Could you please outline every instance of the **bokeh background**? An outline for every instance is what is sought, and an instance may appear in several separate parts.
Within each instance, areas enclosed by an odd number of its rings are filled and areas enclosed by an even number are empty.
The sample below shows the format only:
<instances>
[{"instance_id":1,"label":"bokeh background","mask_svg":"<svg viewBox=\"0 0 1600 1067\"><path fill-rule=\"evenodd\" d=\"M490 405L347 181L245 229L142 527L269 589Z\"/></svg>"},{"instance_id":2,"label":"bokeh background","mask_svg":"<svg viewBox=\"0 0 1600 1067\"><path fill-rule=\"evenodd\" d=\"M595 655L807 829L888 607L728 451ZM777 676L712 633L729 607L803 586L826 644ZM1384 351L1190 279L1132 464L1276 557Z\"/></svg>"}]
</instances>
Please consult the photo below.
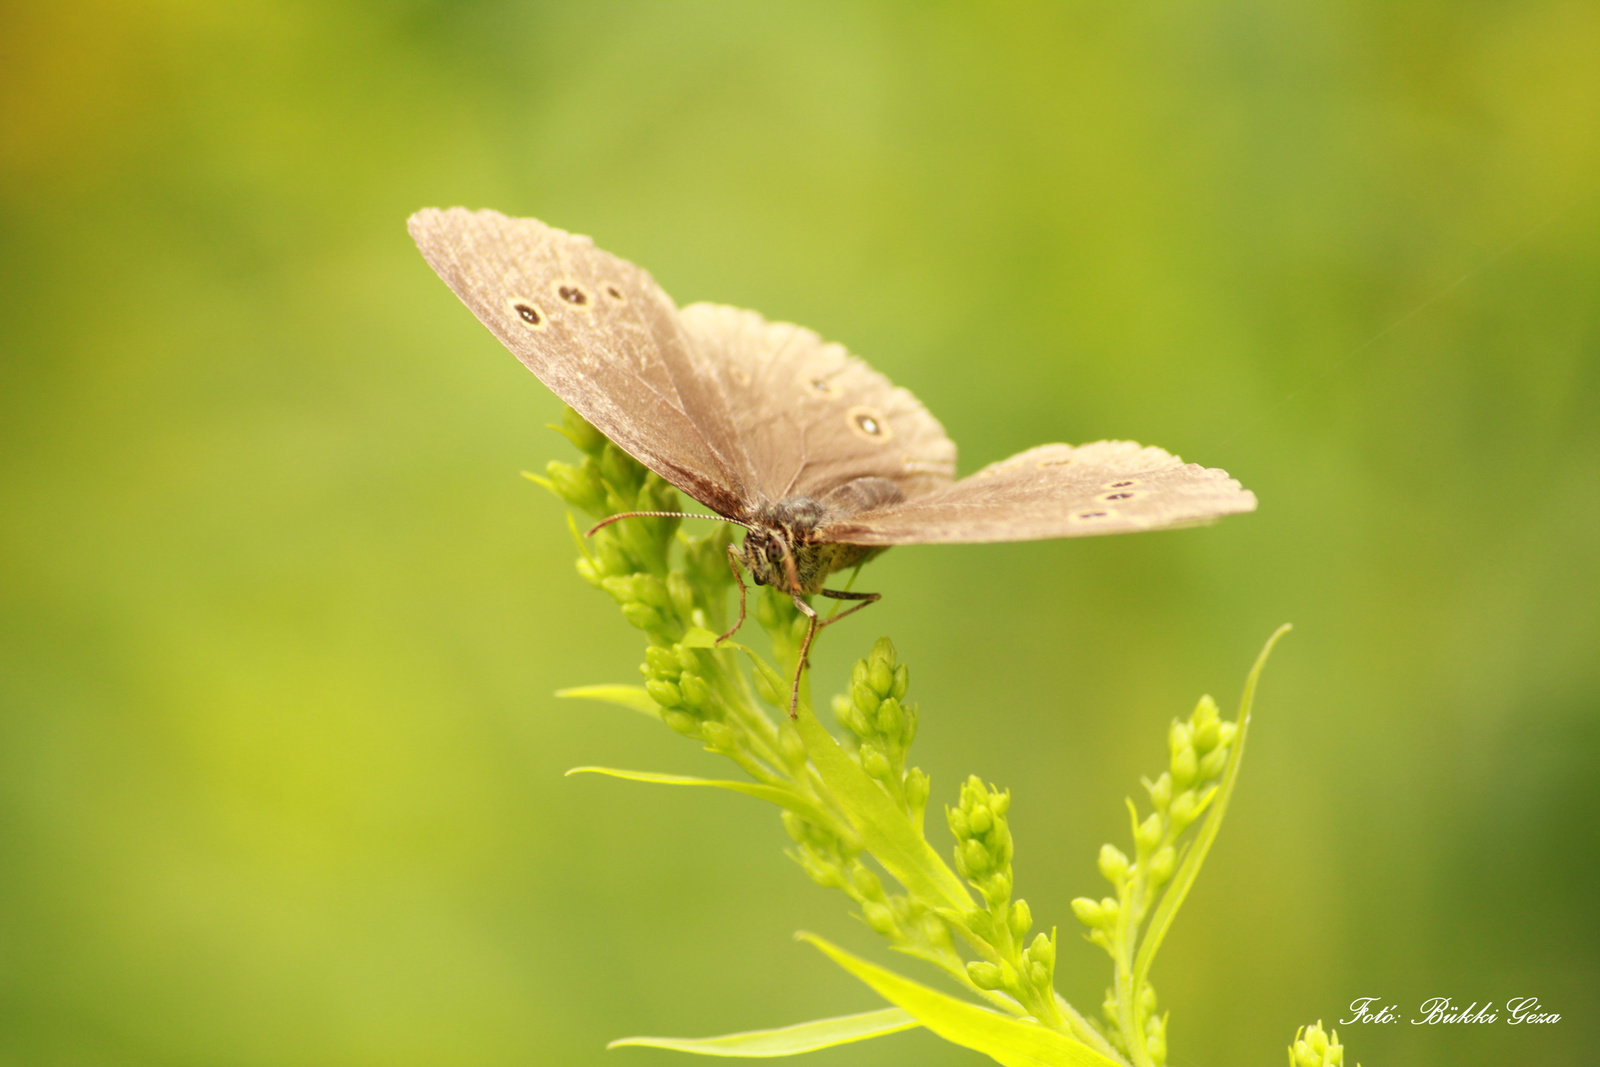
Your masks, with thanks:
<instances>
[{"instance_id":1,"label":"bokeh background","mask_svg":"<svg viewBox=\"0 0 1600 1067\"><path fill-rule=\"evenodd\" d=\"M543 427L560 408L425 268L402 224L419 206L465 204L542 217L647 266L680 302L713 298L816 327L920 394L961 446L965 471L1042 441L1133 437L1231 471L1260 495L1260 512L1207 529L1090 541L894 551L866 573L887 599L827 639L817 661L825 692L880 633L898 641L925 718L917 749L941 804L969 772L1014 789L1020 893L1066 936L1060 988L1094 1011L1108 971L1099 950L1077 941L1068 900L1101 891L1095 851L1128 832L1120 800L1163 764L1165 724L1209 691L1231 707L1251 657L1279 622L1296 624L1271 665L1230 822L1156 969L1178 1066L1279 1062L1294 1029L1369 995L1402 1006L1540 996L1557 1026L1341 1027L1353 1063L1572 1064L1593 1058L1600 979L1600 8L1585 2L1195 4L67 2L0 7L0 628L0 1064L668 1064L673 1054L601 1048L621 1034L711 1034L876 1007L874 995L788 936L808 927L882 959L873 937L785 859L779 822L756 802L561 775L584 762L702 774L719 768L692 744L624 710L555 701L558 686L637 679L640 638L577 576L560 506L517 475L571 449ZM822 1054L819 1064L969 1064L980 1058L917 1033Z\"/></svg>"}]
</instances>

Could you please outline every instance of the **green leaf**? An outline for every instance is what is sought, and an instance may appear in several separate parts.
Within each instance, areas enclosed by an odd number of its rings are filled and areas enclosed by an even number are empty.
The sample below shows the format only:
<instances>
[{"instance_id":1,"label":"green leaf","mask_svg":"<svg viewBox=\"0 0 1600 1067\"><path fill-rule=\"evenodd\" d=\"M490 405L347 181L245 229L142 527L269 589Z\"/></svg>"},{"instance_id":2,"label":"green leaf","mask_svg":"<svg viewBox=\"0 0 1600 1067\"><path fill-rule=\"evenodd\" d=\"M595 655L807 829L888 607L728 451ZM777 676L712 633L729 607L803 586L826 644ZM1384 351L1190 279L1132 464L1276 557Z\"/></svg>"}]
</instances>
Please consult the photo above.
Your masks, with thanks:
<instances>
[{"instance_id":1,"label":"green leaf","mask_svg":"<svg viewBox=\"0 0 1600 1067\"><path fill-rule=\"evenodd\" d=\"M1238 729L1220 787L1216 787L1209 812L1152 917L1134 963L1132 989L1142 989L1156 954L1178 911L1195 881L1202 863L1217 835L1239 772L1257 684L1269 656L1278 640L1293 627L1285 623L1270 637L1251 669L1243 690L1238 718Z\"/></svg>"},{"instance_id":2,"label":"green leaf","mask_svg":"<svg viewBox=\"0 0 1600 1067\"><path fill-rule=\"evenodd\" d=\"M660 715L659 707L643 687L624 685L598 685L561 689L554 693L559 698L585 699L608 703L628 708L658 719Z\"/></svg>"},{"instance_id":3,"label":"green leaf","mask_svg":"<svg viewBox=\"0 0 1600 1067\"><path fill-rule=\"evenodd\" d=\"M966 887L929 845L915 824L839 745L821 725L808 706L801 705L796 724L810 760L860 836L867 850L913 895L934 907L945 908L963 917L975 907Z\"/></svg>"},{"instance_id":4,"label":"green leaf","mask_svg":"<svg viewBox=\"0 0 1600 1067\"><path fill-rule=\"evenodd\" d=\"M832 827L838 825L806 799L787 789L758 783L727 780L713 780L651 772L634 771L595 766L583 766L570 769L565 775L592 773L627 780L659 784L707 787L741 793L762 799L789 810L821 826Z\"/></svg>"},{"instance_id":5,"label":"green leaf","mask_svg":"<svg viewBox=\"0 0 1600 1067\"><path fill-rule=\"evenodd\" d=\"M853 1015L817 1020L778 1029L745 1032L701 1039L634 1037L613 1041L607 1047L641 1046L668 1049L709 1056L753 1058L768 1058L800 1054L904 1031L920 1025L910 1014L897 1007Z\"/></svg>"},{"instance_id":6,"label":"green leaf","mask_svg":"<svg viewBox=\"0 0 1600 1067\"><path fill-rule=\"evenodd\" d=\"M703 628L692 626L686 630L680 643L687 648L716 648L718 636Z\"/></svg>"},{"instance_id":7,"label":"green leaf","mask_svg":"<svg viewBox=\"0 0 1600 1067\"><path fill-rule=\"evenodd\" d=\"M1054 1030L963 1001L903 977L853 955L816 936L803 933L796 936L821 950L839 965L943 1039L985 1054L1007 1067L1123 1067L1076 1040Z\"/></svg>"}]
</instances>

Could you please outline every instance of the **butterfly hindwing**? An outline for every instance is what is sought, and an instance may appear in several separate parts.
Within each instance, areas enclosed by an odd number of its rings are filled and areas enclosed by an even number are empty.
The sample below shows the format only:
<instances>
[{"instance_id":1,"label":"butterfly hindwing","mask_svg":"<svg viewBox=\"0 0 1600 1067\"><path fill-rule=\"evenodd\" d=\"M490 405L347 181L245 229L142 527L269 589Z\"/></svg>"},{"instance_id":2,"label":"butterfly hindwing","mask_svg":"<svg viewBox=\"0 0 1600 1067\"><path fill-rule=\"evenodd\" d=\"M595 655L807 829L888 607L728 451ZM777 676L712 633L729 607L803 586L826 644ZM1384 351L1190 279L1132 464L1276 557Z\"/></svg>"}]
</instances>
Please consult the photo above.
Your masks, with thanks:
<instances>
[{"instance_id":1,"label":"butterfly hindwing","mask_svg":"<svg viewBox=\"0 0 1600 1067\"><path fill-rule=\"evenodd\" d=\"M982 469L971 476L917 498L832 522L816 532L820 541L872 545L997 542L1122 533L1200 524L1228 515L1255 510L1256 498L1223 471L1185 463L1160 449L1119 441L1103 441L1081 446L1054 444L1034 448Z\"/></svg>"}]
</instances>

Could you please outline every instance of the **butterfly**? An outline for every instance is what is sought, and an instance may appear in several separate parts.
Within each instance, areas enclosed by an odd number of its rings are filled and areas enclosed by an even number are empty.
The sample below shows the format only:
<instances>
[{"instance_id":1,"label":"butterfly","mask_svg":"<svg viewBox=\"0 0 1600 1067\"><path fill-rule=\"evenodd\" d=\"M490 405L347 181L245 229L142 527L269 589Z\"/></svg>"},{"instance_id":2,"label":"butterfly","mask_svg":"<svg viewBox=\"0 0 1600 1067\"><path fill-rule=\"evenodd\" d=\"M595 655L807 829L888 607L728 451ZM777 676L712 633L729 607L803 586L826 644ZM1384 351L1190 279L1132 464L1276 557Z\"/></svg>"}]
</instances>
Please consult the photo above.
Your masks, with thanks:
<instances>
[{"instance_id":1,"label":"butterfly","mask_svg":"<svg viewBox=\"0 0 1600 1067\"><path fill-rule=\"evenodd\" d=\"M1198 524L1256 509L1256 497L1223 471L1186 463L1160 449L1122 441L1037 446L957 480L955 446L923 404L841 347L800 326L768 321L754 312L703 302L679 308L642 268L598 249L589 238L498 212L426 209L410 217L408 228L427 262L485 326L552 391L628 454L726 521L746 529L742 543L729 546L729 562L739 589L739 618L724 641L746 620L744 569L756 584L781 589L809 621L796 666L789 711L795 716L800 676L818 630L880 599L880 594L826 589L827 579L896 545L995 542L1122 533ZM817 595L857 604L823 620L805 598Z\"/></svg>"}]
</instances>

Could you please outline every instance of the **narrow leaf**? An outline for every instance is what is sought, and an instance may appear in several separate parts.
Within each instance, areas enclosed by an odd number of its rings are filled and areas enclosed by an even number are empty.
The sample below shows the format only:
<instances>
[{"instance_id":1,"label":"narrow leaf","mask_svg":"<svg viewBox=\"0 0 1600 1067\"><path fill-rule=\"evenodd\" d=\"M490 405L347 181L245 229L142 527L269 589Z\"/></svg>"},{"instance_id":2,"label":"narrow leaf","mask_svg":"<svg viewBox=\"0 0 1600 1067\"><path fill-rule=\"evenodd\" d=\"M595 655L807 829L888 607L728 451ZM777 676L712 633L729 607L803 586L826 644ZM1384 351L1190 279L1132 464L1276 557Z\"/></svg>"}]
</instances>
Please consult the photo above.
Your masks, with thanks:
<instances>
[{"instance_id":1,"label":"narrow leaf","mask_svg":"<svg viewBox=\"0 0 1600 1067\"><path fill-rule=\"evenodd\" d=\"M651 772L634 771L594 766L582 766L566 771L567 776L584 773L593 773L626 780L660 784L707 787L741 793L762 799L792 811L821 826L837 825L806 799L787 789L758 783L727 780L713 780Z\"/></svg>"},{"instance_id":2,"label":"narrow leaf","mask_svg":"<svg viewBox=\"0 0 1600 1067\"><path fill-rule=\"evenodd\" d=\"M929 845L908 814L902 811L822 727L809 707L802 705L796 724L810 760L854 826L868 851L913 895L934 906L951 909L963 916L973 908L973 901L965 886Z\"/></svg>"},{"instance_id":3,"label":"narrow leaf","mask_svg":"<svg viewBox=\"0 0 1600 1067\"><path fill-rule=\"evenodd\" d=\"M858 1014L818 1020L777 1029L745 1032L701 1039L634 1037L613 1041L607 1047L641 1046L668 1049L709 1056L751 1058L770 1058L799 1054L878 1037L914 1028L920 1024L909 1014L897 1007Z\"/></svg>"},{"instance_id":4,"label":"narrow leaf","mask_svg":"<svg viewBox=\"0 0 1600 1067\"><path fill-rule=\"evenodd\" d=\"M701 627L691 626L686 631L680 643L687 648L715 648L717 644L717 635Z\"/></svg>"},{"instance_id":5,"label":"narrow leaf","mask_svg":"<svg viewBox=\"0 0 1600 1067\"><path fill-rule=\"evenodd\" d=\"M903 977L853 955L816 936L802 933L796 936L813 945L890 1002L907 1011L916 1021L946 1040L987 1055L1007 1067L1121 1067L1116 1062L1060 1032L963 1001Z\"/></svg>"},{"instance_id":6,"label":"narrow leaf","mask_svg":"<svg viewBox=\"0 0 1600 1067\"><path fill-rule=\"evenodd\" d=\"M568 688L556 691L555 695L560 698L585 699L608 703L628 708L658 719L660 715L659 707L643 687L624 685L596 685L591 686Z\"/></svg>"},{"instance_id":7,"label":"narrow leaf","mask_svg":"<svg viewBox=\"0 0 1600 1067\"><path fill-rule=\"evenodd\" d=\"M1251 669L1243 690L1238 718L1238 728L1221 784L1215 788L1210 810L1153 915L1137 954L1133 970L1133 990L1142 989L1156 954L1178 911L1195 881L1201 866L1218 833L1240 769L1257 684L1269 656L1278 640L1293 627L1285 623L1270 637Z\"/></svg>"}]
</instances>

